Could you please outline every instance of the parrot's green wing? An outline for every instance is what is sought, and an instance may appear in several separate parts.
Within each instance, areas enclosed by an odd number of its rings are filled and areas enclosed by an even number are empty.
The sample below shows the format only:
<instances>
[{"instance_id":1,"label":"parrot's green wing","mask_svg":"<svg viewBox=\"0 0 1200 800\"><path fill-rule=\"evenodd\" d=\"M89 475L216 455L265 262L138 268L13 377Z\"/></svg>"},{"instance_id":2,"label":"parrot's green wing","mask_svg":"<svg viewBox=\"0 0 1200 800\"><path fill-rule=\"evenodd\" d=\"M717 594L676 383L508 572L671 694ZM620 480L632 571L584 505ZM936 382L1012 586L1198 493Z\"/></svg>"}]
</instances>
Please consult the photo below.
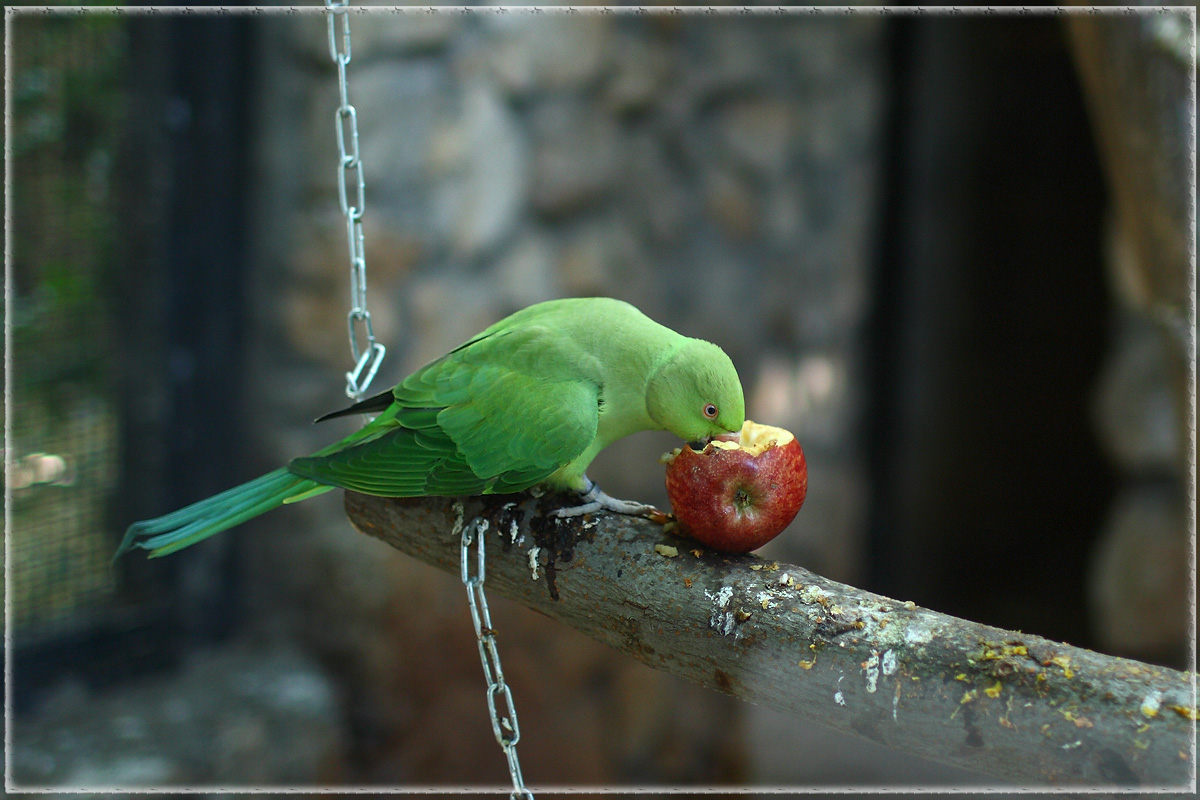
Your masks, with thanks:
<instances>
[{"instance_id":1,"label":"parrot's green wing","mask_svg":"<svg viewBox=\"0 0 1200 800\"><path fill-rule=\"evenodd\" d=\"M493 332L475 339L415 373L394 389L396 411L387 413L379 434L332 453L293 460L287 469L294 474L322 483L382 496L462 495L515 492L538 484L583 453L597 435L599 386L587 377L591 366L550 328L535 326Z\"/></svg>"}]
</instances>

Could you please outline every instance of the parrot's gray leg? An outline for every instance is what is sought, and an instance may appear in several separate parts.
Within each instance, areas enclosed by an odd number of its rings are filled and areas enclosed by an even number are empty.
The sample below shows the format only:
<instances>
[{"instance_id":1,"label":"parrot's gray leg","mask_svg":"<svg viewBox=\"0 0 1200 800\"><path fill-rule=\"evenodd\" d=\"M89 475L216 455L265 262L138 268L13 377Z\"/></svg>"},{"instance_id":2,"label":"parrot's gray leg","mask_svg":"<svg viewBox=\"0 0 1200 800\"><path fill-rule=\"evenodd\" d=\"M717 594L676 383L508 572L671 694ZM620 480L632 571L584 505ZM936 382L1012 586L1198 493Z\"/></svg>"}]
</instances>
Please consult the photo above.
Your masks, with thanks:
<instances>
[{"instance_id":1,"label":"parrot's gray leg","mask_svg":"<svg viewBox=\"0 0 1200 800\"><path fill-rule=\"evenodd\" d=\"M583 501L580 505L558 509L551 514L560 518L572 517L594 512L602 509L621 514L648 517L657 521L663 521L665 515L658 509L651 505L617 499L606 494L593 482L585 477L588 487L579 498Z\"/></svg>"}]
</instances>

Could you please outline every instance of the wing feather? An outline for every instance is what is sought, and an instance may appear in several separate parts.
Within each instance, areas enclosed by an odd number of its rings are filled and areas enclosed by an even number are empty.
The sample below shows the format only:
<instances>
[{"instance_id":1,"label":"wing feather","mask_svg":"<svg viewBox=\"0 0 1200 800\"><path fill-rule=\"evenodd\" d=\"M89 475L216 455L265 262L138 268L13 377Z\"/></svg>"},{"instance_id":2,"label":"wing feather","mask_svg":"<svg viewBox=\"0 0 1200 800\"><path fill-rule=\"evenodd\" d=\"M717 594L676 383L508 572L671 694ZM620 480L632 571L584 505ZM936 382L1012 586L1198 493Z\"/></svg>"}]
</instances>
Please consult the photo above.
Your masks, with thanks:
<instances>
[{"instance_id":1,"label":"wing feather","mask_svg":"<svg viewBox=\"0 0 1200 800\"><path fill-rule=\"evenodd\" d=\"M596 437L599 389L596 366L548 327L526 326L482 335L409 376L393 390L395 412L382 433L338 451L292 461L288 468L295 474L326 484L382 496L461 495L516 492L537 484L580 455Z\"/></svg>"}]
</instances>

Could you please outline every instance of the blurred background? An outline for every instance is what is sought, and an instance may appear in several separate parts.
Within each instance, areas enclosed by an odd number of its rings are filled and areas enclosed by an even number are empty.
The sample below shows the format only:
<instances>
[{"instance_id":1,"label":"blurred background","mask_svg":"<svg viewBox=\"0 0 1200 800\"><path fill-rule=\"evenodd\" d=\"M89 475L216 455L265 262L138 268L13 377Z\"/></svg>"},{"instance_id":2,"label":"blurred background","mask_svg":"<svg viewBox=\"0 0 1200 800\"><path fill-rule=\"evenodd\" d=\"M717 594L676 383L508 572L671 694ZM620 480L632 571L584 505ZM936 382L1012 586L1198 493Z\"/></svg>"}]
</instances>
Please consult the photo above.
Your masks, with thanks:
<instances>
[{"instance_id":1,"label":"blurred background","mask_svg":"<svg viewBox=\"0 0 1200 800\"><path fill-rule=\"evenodd\" d=\"M1163 11L1125 16L355 14L349 97L357 109L367 195L365 231L369 311L388 354L373 388L379 391L507 313L550 297L603 294L623 298L676 330L720 343L739 366L752 418L793 429L809 458L809 498L794 524L762 554L947 613L1174 667L1189 664L1189 469L1192 456L1189 78L1194 76L1192 17ZM349 433L354 421L310 422L345 403L349 263L337 196L336 83L323 13L285 15L16 15L10 18L10 435L6 440L13 780L27 786L499 784L508 778L487 717L482 677L461 583L352 530L336 492L268 515L165 560L109 559L125 527L251 478ZM521 722L520 756L529 782L583 785L990 784L994 781L890 752L663 675L496 596L492 611ZM676 444L668 435L641 434L603 453L590 473L610 494L665 504L659 455Z\"/></svg>"}]
</instances>

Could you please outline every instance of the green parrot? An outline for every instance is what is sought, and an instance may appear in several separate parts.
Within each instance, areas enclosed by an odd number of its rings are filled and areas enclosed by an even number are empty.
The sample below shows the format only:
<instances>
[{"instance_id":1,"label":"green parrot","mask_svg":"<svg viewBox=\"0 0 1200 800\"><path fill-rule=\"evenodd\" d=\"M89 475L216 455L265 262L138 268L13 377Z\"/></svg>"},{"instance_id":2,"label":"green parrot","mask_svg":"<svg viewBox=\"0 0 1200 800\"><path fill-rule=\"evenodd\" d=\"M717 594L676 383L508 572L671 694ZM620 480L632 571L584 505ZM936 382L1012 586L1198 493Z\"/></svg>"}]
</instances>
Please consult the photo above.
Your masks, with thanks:
<instances>
[{"instance_id":1,"label":"green parrot","mask_svg":"<svg viewBox=\"0 0 1200 800\"><path fill-rule=\"evenodd\" d=\"M681 335L649 319L630 304L610 298L573 298L538 303L504 318L455 349L408 376L393 389L316 420L358 413L379 414L360 430L310 456L294 459L285 467L174 512L129 526L115 558L137 546L155 557L169 554L287 503L306 499L337 487L385 497L450 496L515 493L539 485L581 494L582 504L554 512L564 518L603 509L628 514L652 514L654 507L611 498L586 478L585 470L601 450L627 435L644 430L667 430L692 443L741 429L744 419L744 394L732 360L716 345Z\"/></svg>"}]
</instances>

